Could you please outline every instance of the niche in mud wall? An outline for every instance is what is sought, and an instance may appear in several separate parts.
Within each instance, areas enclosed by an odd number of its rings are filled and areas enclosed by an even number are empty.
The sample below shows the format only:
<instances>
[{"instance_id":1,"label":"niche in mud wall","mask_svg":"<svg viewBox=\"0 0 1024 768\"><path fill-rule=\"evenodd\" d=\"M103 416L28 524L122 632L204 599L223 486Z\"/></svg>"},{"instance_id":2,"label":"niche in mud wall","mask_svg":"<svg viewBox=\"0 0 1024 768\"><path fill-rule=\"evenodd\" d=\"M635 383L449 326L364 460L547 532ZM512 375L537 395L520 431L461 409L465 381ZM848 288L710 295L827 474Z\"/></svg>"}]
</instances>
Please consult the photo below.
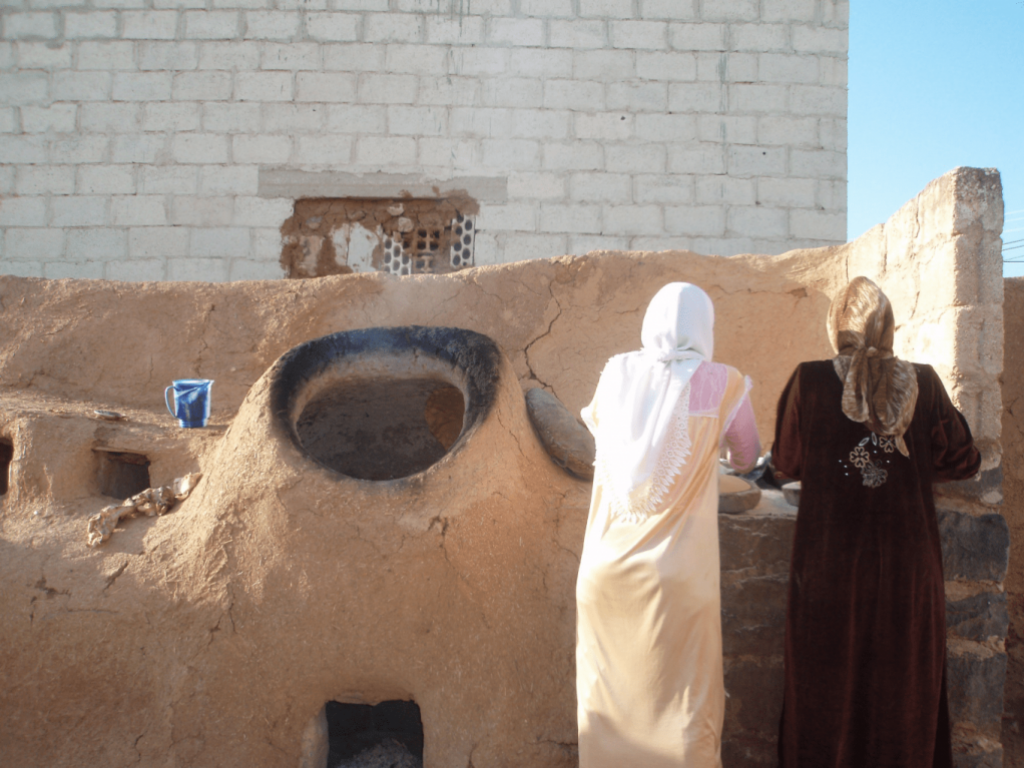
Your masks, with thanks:
<instances>
[{"instance_id":1,"label":"niche in mud wall","mask_svg":"<svg viewBox=\"0 0 1024 768\"><path fill-rule=\"evenodd\" d=\"M8 492L10 483L9 479L10 467L13 460L13 442L5 438L0 438L0 497Z\"/></svg>"},{"instance_id":2,"label":"niche in mud wall","mask_svg":"<svg viewBox=\"0 0 1024 768\"><path fill-rule=\"evenodd\" d=\"M358 272L382 271L397 275L451 272L474 265L475 217L478 211L478 204L466 195L434 199L414 198L379 199L375 198L313 198L296 200L293 214L281 227L283 247L281 264L289 278L304 278Z\"/></svg>"},{"instance_id":3,"label":"niche in mud wall","mask_svg":"<svg viewBox=\"0 0 1024 768\"><path fill-rule=\"evenodd\" d=\"M100 494L122 500L126 499L151 487L149 472L150 460L142 454L94 449L98 461L97 478Z\"/></svg>"},{"instance_id":4,"label":"niche in mud wall","mask_svg":"<svg viewBox=\"0 0 1024 768\"><path fill-rule=\"evenodd\" d=\"M339 703L334 701L326 703L329 745L327 767L332 768L351 768L367 766L391 766L395 768L411 768L422 766L424 738L419 706L413 701L392 700L383 702L375 706Z\"/></svg>"}]
</instances>

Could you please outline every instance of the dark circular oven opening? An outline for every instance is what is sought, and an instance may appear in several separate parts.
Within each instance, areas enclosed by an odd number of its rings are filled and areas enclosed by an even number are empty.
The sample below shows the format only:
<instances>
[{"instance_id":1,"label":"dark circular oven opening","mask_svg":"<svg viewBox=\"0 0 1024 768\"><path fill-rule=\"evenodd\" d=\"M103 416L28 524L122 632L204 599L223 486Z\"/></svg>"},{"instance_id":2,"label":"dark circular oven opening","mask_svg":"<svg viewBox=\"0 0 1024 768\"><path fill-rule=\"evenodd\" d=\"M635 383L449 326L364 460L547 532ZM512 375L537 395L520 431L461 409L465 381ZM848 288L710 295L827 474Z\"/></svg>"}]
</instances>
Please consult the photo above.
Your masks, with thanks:
<instances>
[{"instance_id":1,"label":"dark circular oven opening","mask_svg":"<svg viewBox=\"0 0 1024 768\"><path fill-rule=\"evenodd\" d=\"M306 452L323 465L354 478L372 480L388 480L408 476L424 470L441 459L454 444L462 430L465 408L462 392L450 383L428 378L392 379L352 378L338 381L315 395L304 407L295 425L299 439Z\"/></svg>"},{"instance_id":2,"label":"dark circular oven opening","mask_svg":"<svg viewBox=\"0 0 1024 768\"><path fill-rule=\"evenodd\" d=\"M280 358L270 375L270 406L277 428L304 454L321 465L351 478L383 482L423 472L453 450L479 426L495 402L501 355L494 341L478 333L460 328L407 326L391 328L374 328L337 333L298 345Z\"/></svg>"}]
</instances>

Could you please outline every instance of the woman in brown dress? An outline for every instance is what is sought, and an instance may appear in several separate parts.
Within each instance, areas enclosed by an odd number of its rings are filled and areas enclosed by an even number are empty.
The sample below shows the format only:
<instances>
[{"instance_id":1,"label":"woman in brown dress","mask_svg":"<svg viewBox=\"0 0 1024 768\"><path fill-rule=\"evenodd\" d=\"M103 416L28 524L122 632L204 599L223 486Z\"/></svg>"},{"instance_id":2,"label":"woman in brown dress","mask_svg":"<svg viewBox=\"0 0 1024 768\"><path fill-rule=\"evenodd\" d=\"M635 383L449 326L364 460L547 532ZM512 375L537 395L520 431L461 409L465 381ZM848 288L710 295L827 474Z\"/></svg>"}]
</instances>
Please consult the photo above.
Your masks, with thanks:
<instances>
[{"instance_id":1,"label":"woman in brown dress","mask_svg":"<svg viewBox=\"0 0 1024 768\"><path fill-rule=\"evenodd\" d=\"M981 464L966 421L953 405L931 366L907 363L893 356L894 318L888 299L872 281L858 276L834 299L829 314L829 335L838 357L799 365L781 395L772 457L778 471L802 482L790 577L785 648L785 688L778 752L782 768L949 768L952 764L945 677L945 601L941 554L932 483L972 478Z\"/></svg>"}]
</instances>

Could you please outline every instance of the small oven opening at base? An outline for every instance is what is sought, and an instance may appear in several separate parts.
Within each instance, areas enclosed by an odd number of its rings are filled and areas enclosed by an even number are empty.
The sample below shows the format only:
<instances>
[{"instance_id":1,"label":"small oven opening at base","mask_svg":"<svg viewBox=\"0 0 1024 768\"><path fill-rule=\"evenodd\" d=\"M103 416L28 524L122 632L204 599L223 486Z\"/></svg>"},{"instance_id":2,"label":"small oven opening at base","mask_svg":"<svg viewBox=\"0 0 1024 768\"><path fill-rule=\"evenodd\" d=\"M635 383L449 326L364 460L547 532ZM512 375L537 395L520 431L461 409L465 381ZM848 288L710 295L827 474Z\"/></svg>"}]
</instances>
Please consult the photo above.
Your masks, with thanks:
<instances>
[{"instance_id":1,"label":"small oven opening at base","mask_svg":"<svg viewBox=\"0 0 1024 768\"><path fill-rule=\"evenodd\" d=\"M121 500L126 499L151 487L149 468L150 462L147 456L141 454L93 449L98 458L97 481L101 495Z\"/></svg>"},{"instance_id":2,"label":"small oven opening at base","mask_svg":"<svg viewBox=\"0 0 1024 768\"><path fill-rule=\"evenodd\" d=\"M328 768L368 768L379 765L391 768L421 768L423 752L423 732L419 706L413 701L394 700L382 702L376 706L327 702L326 709L329 739Z\"/></svg>"},{"instance_id":3,"label":"small oven opening at base","mask_svg":"<svg viewBox=\"0 0 1024 768\"><path fill-rule=\"evenodd\" d=\"M6 439L0 438L0 496L6 494L9 488L9 476L10 466L13 459L13 443Z\"/></svg>"}]
</instances>

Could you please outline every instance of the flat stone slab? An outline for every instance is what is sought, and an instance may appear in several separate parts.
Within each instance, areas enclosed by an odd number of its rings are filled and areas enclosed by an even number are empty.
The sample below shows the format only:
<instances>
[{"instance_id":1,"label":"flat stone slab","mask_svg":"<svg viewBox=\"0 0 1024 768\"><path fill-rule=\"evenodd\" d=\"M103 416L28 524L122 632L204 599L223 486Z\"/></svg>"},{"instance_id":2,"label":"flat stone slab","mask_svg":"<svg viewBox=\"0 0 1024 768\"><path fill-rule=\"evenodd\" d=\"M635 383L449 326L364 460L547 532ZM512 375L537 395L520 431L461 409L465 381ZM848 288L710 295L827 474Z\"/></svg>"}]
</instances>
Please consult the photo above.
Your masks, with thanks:
<instances>
[{"instance_id":1,"label":"flat stone slab","mask_svg":"<svg viewBox=\"0 0 1024 768\"><path fill-rule=\"evenodd\" d=\"M1009 561L1010 536L1008 524L1003 516L995 513L975 516L952 510L938 509L937 514L943 557L943 569L946 580L972 580L1001 582L1005 578Z\"/></svg>"},{"instance_id":2,"label":"flat stone slab","mask_svg":"<svg viewBox=\"0 0 1024 768\"><path fill-rule=\"evenodd\" d=\"M556 464L575 476L585 480L592 480L594 475L595 443L593 436L574 416L558 398L543 389L535 388L526 392L525 396L529 418L540 440L548 454Z\"/></svg>"}]
</instances>

